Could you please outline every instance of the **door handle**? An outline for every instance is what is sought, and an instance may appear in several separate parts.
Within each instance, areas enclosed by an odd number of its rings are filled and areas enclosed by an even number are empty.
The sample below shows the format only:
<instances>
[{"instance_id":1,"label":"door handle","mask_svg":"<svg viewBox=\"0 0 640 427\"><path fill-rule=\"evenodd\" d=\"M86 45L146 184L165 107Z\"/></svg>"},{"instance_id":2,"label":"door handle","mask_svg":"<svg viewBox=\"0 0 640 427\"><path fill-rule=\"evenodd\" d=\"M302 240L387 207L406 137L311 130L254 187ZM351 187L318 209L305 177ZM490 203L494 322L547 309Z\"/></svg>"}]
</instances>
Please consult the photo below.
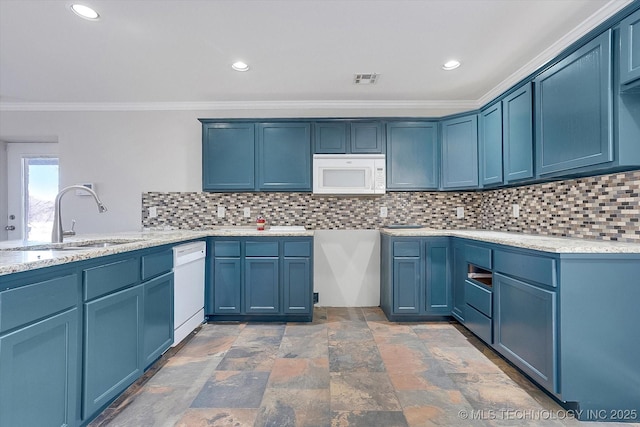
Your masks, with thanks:
<instances>
[{"instance_id":1,"label":"door handle","mask_svg":"<svg viewBox=\"0 0 640 427\"><path fill-rule=\"evenodd\" d=\"M13 231L15 230L15 226L11 225L7 226L5 226L5 230L9 231Z\"/></svg>"}]
</instances>

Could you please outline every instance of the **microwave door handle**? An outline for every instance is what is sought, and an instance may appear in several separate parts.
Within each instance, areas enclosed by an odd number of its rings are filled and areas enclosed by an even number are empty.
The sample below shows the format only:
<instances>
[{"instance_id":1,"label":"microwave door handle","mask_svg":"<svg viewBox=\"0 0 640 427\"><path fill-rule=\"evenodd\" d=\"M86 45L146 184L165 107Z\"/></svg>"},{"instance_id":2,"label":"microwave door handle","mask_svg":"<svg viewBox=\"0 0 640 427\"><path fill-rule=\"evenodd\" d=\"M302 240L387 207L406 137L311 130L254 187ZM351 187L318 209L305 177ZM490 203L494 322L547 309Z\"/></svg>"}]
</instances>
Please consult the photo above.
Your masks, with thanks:
<instances>
[{"instance_id":1,"label":"microwave door handle","mask_svg":"<svg viewBox=\"0 0 640 427\"><path fill-rule=\"evenodd\" d=\"M370 186L369 187L371 191L375 190L374 169L375 168L369 168L369 169Z\"/></svg>"}]
</instances>

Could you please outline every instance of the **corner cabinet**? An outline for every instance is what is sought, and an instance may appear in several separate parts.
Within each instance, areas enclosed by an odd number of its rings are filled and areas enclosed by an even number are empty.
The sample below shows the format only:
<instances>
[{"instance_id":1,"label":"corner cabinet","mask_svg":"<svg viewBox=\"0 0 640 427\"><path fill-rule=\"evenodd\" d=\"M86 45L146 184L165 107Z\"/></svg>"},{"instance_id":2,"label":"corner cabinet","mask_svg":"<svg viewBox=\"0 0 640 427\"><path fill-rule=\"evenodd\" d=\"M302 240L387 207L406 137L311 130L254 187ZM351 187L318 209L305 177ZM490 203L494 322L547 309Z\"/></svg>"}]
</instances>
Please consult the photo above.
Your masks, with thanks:
<instances>
[{"instance_id":1,"label":"corner cabinet","mask_svg":"<svg viewBox=\"0 0 640 427\"><path fill-rule=\"evenodd\" d=\"M542 176L566 173L574 169L602 164L613 161L612 108L612 62L611 49L612 39L610 30L585 45L541 74L535 80L536 104L536 119L537 175Z\"/></svg>"},{"instance_id":2,"label":"corner cabinet","mask_svg":"<svg viewBox=\"0 0 640 427\"><path fill-rule=\"evenodd\" d=\"M534 167L533 118L532 83L527 83L510 94L502 100L504 147L503 155L504 175L505 184L534 177Z\"/></svg>"},{"instance_id":3,"label":"corner cabinet","mask_svg":"<svg viewBox=\"0 0 640 427\"><path fill-rule=\"evenodd\" d=\"M474 114L441 121L442 142L442 188L446 190L449 189L470 189L478 187L478 137L477 114Z\"/></svg>"},{"instance_id":4,"label":"corner cabinet","mask_svg":"<svg viewBox=\"0 0 640 427\"><path fill-rule=\"evenodd\" d=\"M439 143L437 137L437 122L427 122L414 121L410 122L388 122L386 126L386 132L387 150L386 154L387 176L387 190L393 190L408 191L437 189L439 184Z\"/></svg>"},{"instance_id":5,"label":"corner cabinet","mask_svg":"<svg viewBox=\"0 0 640 427\"><path fill-rule=\"evenodd\" d=\"M212 270L208 276L209 280L206 285L208 298L205 309L209 320L272 320L311 321L313 312L313 237L284 237L254 236L252 237L217 237L209 239L208 264Z\"/></svg>"},{"instance_id":6,"label":"corner cabinet","mask_svg":"<svg viewBox=\"0 0 640 427\"><path fill-rule=\"evenodd\" d=\"M381 238L381 307L389 320L396 321L410 321L450 315L452 304L451 281L451 250L449 238L445 237L424 238L412 237L392 237L382 233Z\"/></svg>"}]
</instances>

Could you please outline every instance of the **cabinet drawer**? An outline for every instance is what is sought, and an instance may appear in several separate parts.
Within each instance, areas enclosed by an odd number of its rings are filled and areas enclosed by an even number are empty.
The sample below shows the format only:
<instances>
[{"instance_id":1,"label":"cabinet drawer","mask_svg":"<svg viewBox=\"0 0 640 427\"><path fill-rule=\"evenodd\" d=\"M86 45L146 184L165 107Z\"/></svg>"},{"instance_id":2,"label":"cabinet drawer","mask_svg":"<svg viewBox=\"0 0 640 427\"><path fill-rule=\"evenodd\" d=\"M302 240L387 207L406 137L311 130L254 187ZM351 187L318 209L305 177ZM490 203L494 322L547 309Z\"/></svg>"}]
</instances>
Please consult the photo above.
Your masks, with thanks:
<instances>
[{"instance_id":1,"label":"cabinet drawer","mask_svg":"<svg viewBox=\"0 0 640 427\"><path fill-rule=\"evenodd\" d=\"M143 281L170 271L173 267L173 253L172 249L167 249L167 250L157 253L142 256L142 279Z\"/></svg>"},{"instance_id":2,"label":"cabinet drawer","mask_svg":"<svg viewBox=\"0 0 640 427\"><path fill-rule=\"evenodd\" d=\"M465 326L488 344L492 344L492 320L474 308L467 304L465 316Z\"/></svg>"},{"instance_id":3,"label":"cabinet drawer","mask_svg":"<svg viewBox=\"0 0 640 427\"><path fill-rule=\"evenodd\" d=\"M78 301L78 277L76 273L65 276L32 284L0 293L0 333L46 317L76 305Z\"/></svg>"},{"instance_id":4,"label":"cabinet drawer","mask_svg":"<svg viewBox=\"0 0 640 427\"><path fill-rule=\"evenodd\" d=\"M250 257L255 256L278 256L278 242L246 242L246 256Z\"/></svg>"},{"instance_id":5,"label":"cabinet drawer","mask_svg":"<svg viewBox=\"0 0 640 427\"><path fill-rule=\"evenodd\" d=\"M307 241L301 242L288 242L284 241L284 257L309 257L311 254L311 242Z\"/></svg>"},{"instance_id":6,"label":"cabinet drawer","mask_svg":"<svg viewBox=\"0 0 640 427\"><path fill-rule=\"evenodd\" d=\"M488 248L481 247L473 245L466 245L465 252L466 250L466 258L467 262L483 268L492 269L492 250Z\"/></svg>"},{"instance_id":7,"label":"cabinet drawer","mask_svg":"<svg viewBox=\"0 0 640 427\"><path fill-rule=\"evenodd\" d=\"M393 247L393 256L398 257L416 257L420 256L420 241L412 241L410 242L394 242Z\"/></svg>"},{"instance_id":8,"label":"cabinet drawer","mask_svg":"<svg viewBox=\"0 0 640 427\"><path fill-rule=\"evenodd\" d=\"M83 277L84 299L89 300L107 294L134 284L139 280L140 273L139 260L137 257L128 259L107 264L84 270Z\"/></svg>"},{"instance_id":9,"label":"cabinet drawer","mask_svg":"<svg viewBox=\"0 0 640 427\"><path fill-rule=\"evenodd\" d=\"M496 251L494 255L494 270L508 275L550 286L557 287L556 268L556 260L551 258L540 256L518 253L502 251Z\"/></svg>"},{"instance_id":10,"label":"cabinet drawer","mask_svg":"<svg viewBox=\"0 0 640 427\"><path fill-rule=\"evenodd\" d=\"M492 316L492 292L478 285L468 281L465 281L465 300L467 304L476 309L491 319Z\"/></svg>"},{"instance_id":11,"label":"cabinet drawer","mask_svg":"<svg viewBox=\"0 0 640 427\"><path fill-rule=\"evenodd\" d=\"M214 256L219 257L240 257L240 241L215 241L214 244Z\"/></svg>"}]
</instances>

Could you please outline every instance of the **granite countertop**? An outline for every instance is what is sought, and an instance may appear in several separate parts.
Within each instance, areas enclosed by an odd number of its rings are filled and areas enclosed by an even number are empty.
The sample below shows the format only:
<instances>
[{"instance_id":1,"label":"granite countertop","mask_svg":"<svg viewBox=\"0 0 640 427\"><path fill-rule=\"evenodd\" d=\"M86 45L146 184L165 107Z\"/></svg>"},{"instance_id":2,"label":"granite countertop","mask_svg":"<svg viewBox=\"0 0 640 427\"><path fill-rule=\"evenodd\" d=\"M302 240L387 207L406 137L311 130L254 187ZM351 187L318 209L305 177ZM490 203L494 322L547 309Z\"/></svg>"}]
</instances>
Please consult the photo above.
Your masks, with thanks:
<instances>
[{"instance_id":1,"label":"granite countertop","mask_svg":"<svg viewBox=\"0 0 640 427\"><path fill-rule=\"evenodd\" d=\"M579 253L625 253L636 254L640 253L640 243L629 243L609 241L535 235L511 232L505 232L482 230L442 230L427 228L403 229L396 229L382 228L380 232L391 236L404 237L413 236L417 237L440 236L450 236L506 245L522 248L562 254Z\"/></svg>"},{"instance_id":2,"label":"granite countertop","mask_svg":"<svg viewBox=\"0 0 640 427\"><path fill-rule=\"evenodd\" d=\"M29 270L78 261L158 246L215 236L269 236L273 237L296 236L313 236L313 230L293 231L286 229L258 231L253 227L221 227L221 228L197 231L192 230L152 231L125 232L106 234L90 234L65 238L64 243L56 244L45 242L34 242L12 241L0 242L0 276ZM104 247L96 247L67 250L61 248L75 246L91 243L113 242L123 242L125 243ZM13 250L20 247L22 250Z\"/></svg>"}]
</instances>

